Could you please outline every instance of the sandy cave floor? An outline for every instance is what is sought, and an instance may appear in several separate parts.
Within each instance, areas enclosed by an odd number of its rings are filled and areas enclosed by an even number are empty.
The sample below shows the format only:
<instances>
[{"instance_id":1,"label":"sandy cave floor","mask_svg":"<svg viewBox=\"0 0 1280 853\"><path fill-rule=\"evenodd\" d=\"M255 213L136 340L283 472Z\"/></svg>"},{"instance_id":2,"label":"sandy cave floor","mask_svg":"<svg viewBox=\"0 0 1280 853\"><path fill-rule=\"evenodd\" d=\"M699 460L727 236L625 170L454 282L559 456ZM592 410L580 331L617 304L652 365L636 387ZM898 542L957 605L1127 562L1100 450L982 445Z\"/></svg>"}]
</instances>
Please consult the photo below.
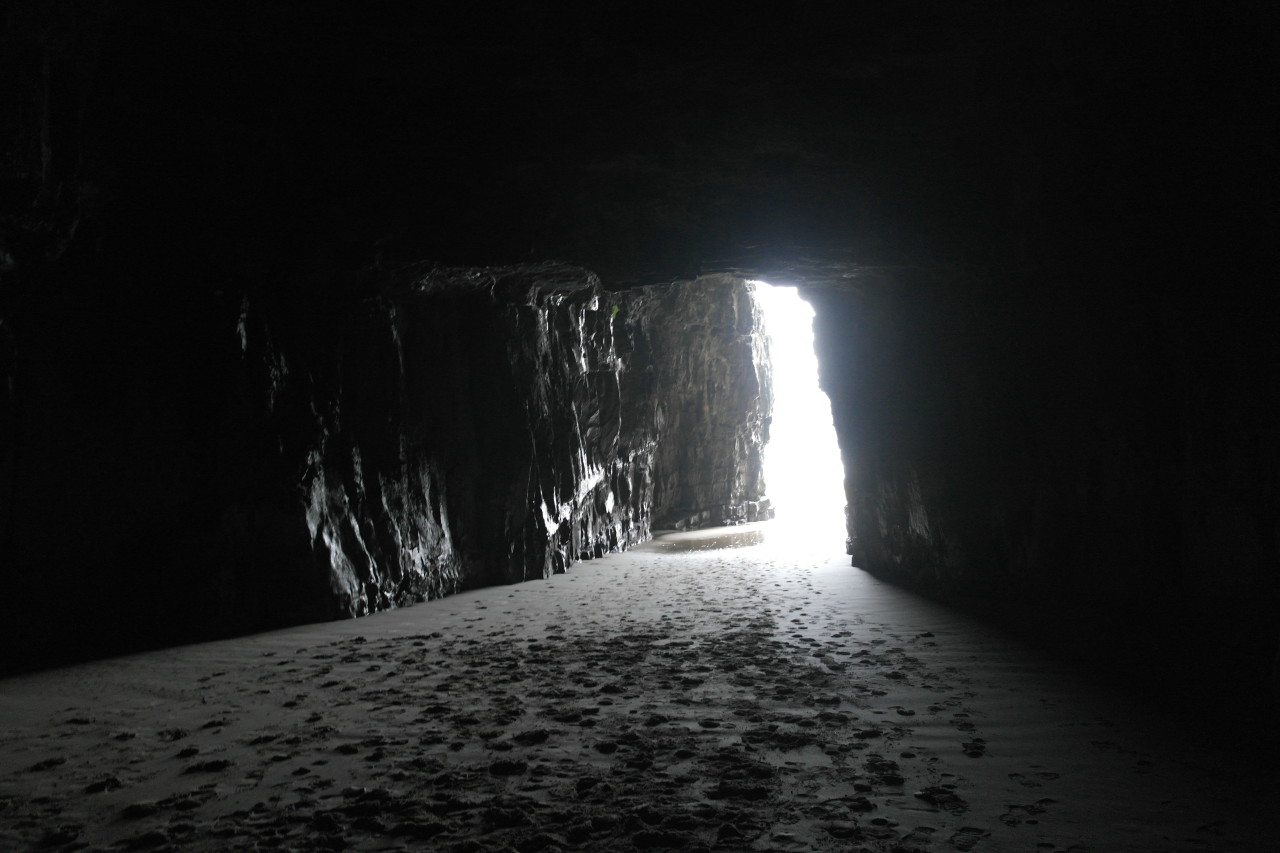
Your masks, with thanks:
<instances>
[{"instance_id":1,"label":"sandy cave floor","mask_svg":"<svg viewBox=\"0 0 1280 853\"><path fill-rule=\"evenodd\" d=\"M1250 722L1224 714L1193 732L1152 709L1097 688L1003 634L865 575L838 553L819 556L769 543L702 551L699 537L686 535L576 566L551 580L477 591L389 613L111 660L0 681L0 850L418 850L951 851L1275 851L1276 784L1259 782L1248 768Z\"/></svg>"}]
</instances>

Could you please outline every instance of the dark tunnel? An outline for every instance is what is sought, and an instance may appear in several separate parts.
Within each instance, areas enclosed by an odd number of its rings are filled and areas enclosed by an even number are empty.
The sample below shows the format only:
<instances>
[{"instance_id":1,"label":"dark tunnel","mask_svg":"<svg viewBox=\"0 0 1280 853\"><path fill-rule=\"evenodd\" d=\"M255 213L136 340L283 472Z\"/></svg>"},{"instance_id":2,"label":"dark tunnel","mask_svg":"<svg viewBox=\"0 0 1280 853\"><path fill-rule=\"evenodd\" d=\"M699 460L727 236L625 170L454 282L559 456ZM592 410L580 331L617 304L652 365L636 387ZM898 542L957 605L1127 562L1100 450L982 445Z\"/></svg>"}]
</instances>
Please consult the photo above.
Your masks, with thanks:
<instances>
[{"instance_id":1,"label":"dark tunnel","mask_svg":"<svg viewBox=\"0 0 1280 853\"><path fill-rule=\"evenodd\" d=\"M507 584L556 578L668 532L766 524L773 511L762 462L775 400L764 328L748 281L795 288L814 309L815 354L844 464L845 568L1007 632L1100 682L1198 714L1213 701L1238 708L1273 752L1280 696L1280 385L1275 184L1276 14L1271 4L885 3L870 7L802 0L715 12L710 4L603 3L581 13L537 0L462 9L449 4L165 3L14 0L0 21L0 575L0 675L14 676L102 658L387 612ZM652 847L678 846L655 824Z\"/></svg>"}]
</instances>

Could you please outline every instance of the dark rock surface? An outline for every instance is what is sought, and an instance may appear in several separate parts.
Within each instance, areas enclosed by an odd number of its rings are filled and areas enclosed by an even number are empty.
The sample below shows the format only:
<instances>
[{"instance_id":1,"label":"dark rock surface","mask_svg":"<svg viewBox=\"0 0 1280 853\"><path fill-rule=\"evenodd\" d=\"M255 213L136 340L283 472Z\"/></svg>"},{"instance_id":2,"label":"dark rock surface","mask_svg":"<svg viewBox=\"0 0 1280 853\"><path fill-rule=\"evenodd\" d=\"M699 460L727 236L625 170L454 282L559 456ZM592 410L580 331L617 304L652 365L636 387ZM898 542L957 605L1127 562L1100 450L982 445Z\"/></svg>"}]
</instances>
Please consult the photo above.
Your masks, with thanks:
<instances>
[{"instance_id":1,"label":"dark rock surface","mask_svg":"<svg viewBox=\"0 0 1280 853\"><path fill-rule=\"evenodd\" d=\"M82 487L103 491L131 482L136 511L160 517L178 509L152 503L175 493L206 509L205 534L163 534L117 524L110 513L88 513L75 533L100 556L97 568L106 575L94 601L84 601L82 568L45 544L54 534L53 494L39 492L48 473L78 459L75 451L35 433L18 433L29 453L15 466L13 483L29 500L13 510L23 525L6 545L17 566L45 560L63 574L62 607L93 625L128 619L140 643L374 612L477 586L539 578L648 539L654 520L679 517L685 526L745 519L763 495L760 458L771 405L766 347L746 284L728 275L607 294L593 273L557 263L513 267L407 270L389 277L378 292L319 318L306 311L260 308L246 295L233 322L226 322L207 392L215 424L183 422L202 413L177 410L159 423L139 423L141 445L129 461L79 474ZM134 563L153 559L146 550L186 539L192 549L171 555L173 575L138 590ZM8 620L15 651L43 640L39 607ZM171 494L146 482L161 465ZM187 620L186 631L167 620Z\"/></svg>"},{"instance_id":2,"label":"dark rock surface","mask_svg":"<svg viewBox=\"0 0 1280 853\"><path fill-rule=\"evenodd\" d=\"M726 277L606 294L592 273L551 264L518 267L430 272L369 303L343 339L334 376L300 405L315 416L315 426L296 454L305 456L306 519L315 556L327 569L341 615L357 615L471 586L540 578L649 538L652 520L679 511L721 520L746 517L745 503L762 497L760 458L770 406L767 358L754 307L743 282Z\"/></svg>"},{"instance_id":3,"label":"dark rock surface","mask_svg":"<svg viewBox=\"0 0 1280 853\"><path fill-rule=\"evenodd\" d=\"M850 466L858 564L895 578L987 595L1012 617L1069 602L1055 624L1086 625L1105 609L1151 657L1179 658L1163 643L1172 633L1260 680L1280 648L1280 493L1276 174L1269 117L1277 89L1276 4L939 3L907 0L851 10L838 3L764 4L713 17L699 4L604 4L584 14L532 0L499 15L461 4L172 4L12 0L0 31L0 330L0 555L14 639L50 618L68 626L67 649L134 642L140 612L156 613L171 635L233 615L243 631L325 609L329 589L308 600L317 568L305 519L293 516L302 447L319 452L317 525L341 545L350 600L430 593L429 570L447 587L480 541L442 532L450 501L515 500L490 481L473 494L431 466L401 471L394 424L360 422L360 407L390 407L401 391L337 372L333 342L389 362L388 326L347 317L375 293L373 274L425 259L450 267L489 267L557 257L598 273L609 291L724 272L804 287L817 308L824 379ZM657 523L721 511L672 490L651 470ZM410 558L361 562L396 537L453 549L435 568ZM446 484L439 510L397 504L370 470L392 482ZM610 541L598 511L563 552ZM514 472L527 448L552 439L525 436L493 457ZM543 571L540 520L515 549ZM476 416L514 403L507 388L474 400ZM518 473L525 497L551 489L542 470ZM594 463L586 457L553 486L562 496ZM247 296L249 358L232 334ZM484 337L476 354L496 367L506 356ZM368 512L383 532L352 528L342 519ZM521 558L504 552L492 577L508 577ZM279 386L279 408L262 409L262 388ZM721 466L707 482L751 481ZM485 440L519 432L504 421Z\"/></svg>"},{"instance_id":4,"label":"dark rock surface","mask_svg":"<svg viewBox=\"0 0 1280 853\"><path fill-rule=\"evenodd\" d=\"M713 275L693 281L631 289L621 294L627 339L621 346L630 364L623 376L623 390L631 420L639 424L654 423L663 439L654 449L653 512L655 526L683 529L735 523L770 516L767 504L762 511L759 500L765 495L761 452L768 440L768 424L772 407L767 339L762 332L759 310L740 277ZM644 436L628 436L631 446L643 446Z\"/></svg>"},{"instance_id":5,"label":"dark rock surface","mask_svg":"<svg viewBox=\"0 0 1280 853\"><path fill-rule=\"evenodd\" d=\"M1056 304L984 312L946 284L907 274L853 288L816 288L807 294L817 309L816 339L843 453L853 461L850 550L854 566L972 606L1089 663L1143 673L1147 688L1178 691L1176 672L1196 663L1216 673L1220 690L1266 684L1276 643L1277 591L1273 556L1278 509L1271 477L1274 455L1252 414L1260 398L1274 398L1277 376L1260 316L1240 320L1231 350L1194 348L1192 327L1222 322L1217 309L1192 320L1179 294L1167 294L1162 322L1146 315L1148 307L1111 304L1103 317L1081 295L1064 290Z\"/></svg>"}]
</instances>

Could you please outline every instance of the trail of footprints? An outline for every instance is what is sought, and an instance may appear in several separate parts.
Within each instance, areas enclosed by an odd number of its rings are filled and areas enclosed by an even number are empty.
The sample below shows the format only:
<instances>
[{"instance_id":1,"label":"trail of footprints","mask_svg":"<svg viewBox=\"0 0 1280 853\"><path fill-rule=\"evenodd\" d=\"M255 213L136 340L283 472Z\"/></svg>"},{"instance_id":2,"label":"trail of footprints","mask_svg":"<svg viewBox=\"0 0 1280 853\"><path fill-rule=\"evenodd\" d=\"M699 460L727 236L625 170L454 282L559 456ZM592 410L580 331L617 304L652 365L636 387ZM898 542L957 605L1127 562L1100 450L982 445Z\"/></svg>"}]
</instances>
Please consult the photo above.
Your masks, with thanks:
<instances>
[{"instance_id":1,"label":"trail of footprints","mask_svg":"<svg viewBox=\"0 0 1280 853\"><path fill-rule=\"evenodd\" d=\"M926 751L911 745L914 721L948 719L966 756L980 760L988 747L965 708L961 674L930 671L912 652L935 642L931 633L907 636L851 623L824 609L811 587L798 592L773 578L736 577L737 589L726 593L726 577L689 577L657 620L632 619L624 610L561 617L538 631L511 624L519 609L469 617L467 632L367 640L359 636L264 659L256 676L211 672L198 685L209 701L209 719L196 729L104 733L117 756L66 790L40 789L33 797L0 799L0 817L41 850L432 850L546 853L563 850L972 850L990 831L956 822L968 809L962 782ZM78 814L78 803L108 793L118 805L111 823L102 827ZM156 772L146 761L159 755L172 778L164 797L131 798ZM896 687L907 684L931 687L943 700L926 708L893 702ZM1007 826L1034 822L1053 802L1043 795L999 817ZM272 704L271 723L254 730L242 720L260 703ZM1034 794L1055 776L1043 770L1014 779ZM35 781L67 758L34 763L22 771ZM718 563L721 575L745 571L726 560ZM71 715L64 726L92 725ZM904 808L922 819L901 822ZM789 584L808 586L801 572Z\"/></svg>"}]
</instances>

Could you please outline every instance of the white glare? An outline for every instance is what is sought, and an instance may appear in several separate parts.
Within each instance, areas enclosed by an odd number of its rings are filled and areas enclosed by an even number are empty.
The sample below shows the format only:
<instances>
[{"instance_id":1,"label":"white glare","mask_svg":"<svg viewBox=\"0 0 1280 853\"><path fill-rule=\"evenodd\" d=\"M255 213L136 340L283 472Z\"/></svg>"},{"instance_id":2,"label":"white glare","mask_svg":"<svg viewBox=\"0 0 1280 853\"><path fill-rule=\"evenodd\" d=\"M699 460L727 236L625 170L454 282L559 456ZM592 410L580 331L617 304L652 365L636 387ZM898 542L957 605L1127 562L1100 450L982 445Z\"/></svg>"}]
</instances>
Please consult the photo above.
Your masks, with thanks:
<instances>
[{"instance_id":1,"label":"white glare","mask_svg":"<svg viewBox=\"0 0 1280 853\"><path fill-rule=\"evenodd\" d=\"M774 407L769 441L764 452L766 490L775 507L776 520L770 524L768 538L773 542L785 541L788 545L807 544L823 548L842 548L845 535L843 467L832 421L830 402L819 386L812 327L814 312L793 287L774 287L762 282L752 282L753 291L764 317L764 325L769 338L773 370Z\"/></svg>"}]
</instances>

